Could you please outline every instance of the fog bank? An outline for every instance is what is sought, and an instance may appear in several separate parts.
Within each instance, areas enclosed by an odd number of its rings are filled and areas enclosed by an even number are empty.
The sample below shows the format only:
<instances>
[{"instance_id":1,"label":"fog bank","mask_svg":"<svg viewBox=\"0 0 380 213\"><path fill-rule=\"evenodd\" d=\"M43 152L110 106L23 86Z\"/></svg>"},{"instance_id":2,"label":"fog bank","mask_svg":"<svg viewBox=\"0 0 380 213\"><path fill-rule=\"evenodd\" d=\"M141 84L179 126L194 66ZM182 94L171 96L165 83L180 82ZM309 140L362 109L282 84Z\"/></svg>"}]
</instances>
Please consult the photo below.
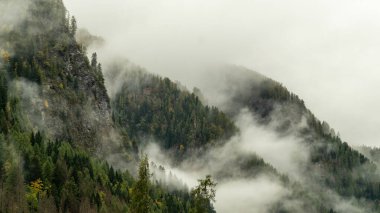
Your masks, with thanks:
<instances>
[{"instance_id":1,"label":"fog bank","mask_svg":"<svg viewBox=\"0 0 380 213\"><path fill-rule=\"evenodd\" d=\"M291 90L301 96L320 119L328 121L350 144L380 145L380 132L376 129L380 124L380 120L371 114L380 107L378 95L380 75L378 71L379 63L377 53L380 46L380 14L380 3L374 0L362 1L355 0L341 1L314 1L292 0L281 2L256 0L250 1L242 0L236 1L228 0L216 1L138 0L124 1L118 0L100 1L80 0L63 0L71 13L76 16L81 27L85 27L95 34L104 37L107 42L106 47L98 51L104 62L116 55L123 56L151 71L179 80L190 85L210 66L221 63L229 63L243 65L260 72L281 82Z\"/></svg>"}]
</instances>

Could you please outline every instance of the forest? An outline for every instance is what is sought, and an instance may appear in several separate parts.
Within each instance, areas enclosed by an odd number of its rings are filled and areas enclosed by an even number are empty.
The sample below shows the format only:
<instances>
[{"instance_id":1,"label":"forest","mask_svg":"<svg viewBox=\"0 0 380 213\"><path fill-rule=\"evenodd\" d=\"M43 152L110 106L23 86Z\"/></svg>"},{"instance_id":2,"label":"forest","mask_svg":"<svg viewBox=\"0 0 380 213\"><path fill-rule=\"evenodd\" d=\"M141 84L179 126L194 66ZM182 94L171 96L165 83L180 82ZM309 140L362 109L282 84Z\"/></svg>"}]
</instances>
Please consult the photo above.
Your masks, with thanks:
<instances>
[{"instance_id":1,"label":"forest","mask_svg":"<svg viewBox=\"0 0 380 213\"><path fill-rule=\"evenodd\" d=\"M33 0L28 10L29 17L11 29L1 31L1 40L7 42L2 48L0 86L1 98L0 177L1 186L0 193L0 212L202 212L213 212L211 202L215 193L213 191L214 183L209 176L198 187L206 187L210 194L196 188L192 191L182 190L169 190L167 186L154 181L149 170L149 161L146 157L141 160L138 177L133 176L126 170L115 169L104 160L98 158L93 149L100 142L92 135L99 126L92 126L87 135L81 128L87 121L87 117L81 115L87 105L96 105L94 111L100 111L105 114L110 110L109 101L105 88L101 65L97 61L96 53L92 56L91 61L87 58L85 50L75 39L77 29L75 17L68 17L62 1L48 0ZM37 119L48 119L49 115L52 120L59 119L63 125L55 127L65 130L57 133L46 127L53 123L38 124ZM24 88L17 82L28 82L29 85L36 86L35 96L25 97L24 93L31 88ZM65 102L71 109L62 106Z\"/></svg>"},{"instance_id":2,"label":"forest","mask_svg":"<svg viewBox=\"0 0 380 213\"><path fill-rule=\"evenodd\" d=\"M174 213L181 212L197 213L216 212L215 206L218 201L218 189L230 181L240 180L249 181L263 178L287 192L282 197L265 205L267 212L345 212L337 208L335 201L348 200L364 212L378 212L380 199L379 150L368 147L352 148L325 122L321 122L306 106L303 100L289 91L281 84L256 72L235 67L226 73L221 70L218 74L227 76L219 84L227 85L228 91L220 91L231 97L228 107L209 104L201 90L195 87L192 91L179 83L144 70L113 66L103 67L96 53L88 53L86 41L79 42L76 36L79 30L76 18L70 15L61 0L30 0L21 20L0 27L0 213L27 212L124 212L139 213L162 212ZM272 165L257 153L244 150L239 144L244 128L239 129L239 114L244 110L250 112L254 120L260 128L273 128L273 134L282 138L291 135L300 140L307 149L308 159L299 166L304 178L297 179ZM183 169L186 164L192 169L209 168L206 175L199 175L194 186L189 185L144 152L146 146L155 143L172 162L171 169ZM105 73L123 73L117 76L122 83L117 91L107 91L106 82L109 77ZM164 180L176 180L183 186L159 179L158 174L175 176ZM10 4L12 0L3 0Z\"/></svg>"}]
</instances>

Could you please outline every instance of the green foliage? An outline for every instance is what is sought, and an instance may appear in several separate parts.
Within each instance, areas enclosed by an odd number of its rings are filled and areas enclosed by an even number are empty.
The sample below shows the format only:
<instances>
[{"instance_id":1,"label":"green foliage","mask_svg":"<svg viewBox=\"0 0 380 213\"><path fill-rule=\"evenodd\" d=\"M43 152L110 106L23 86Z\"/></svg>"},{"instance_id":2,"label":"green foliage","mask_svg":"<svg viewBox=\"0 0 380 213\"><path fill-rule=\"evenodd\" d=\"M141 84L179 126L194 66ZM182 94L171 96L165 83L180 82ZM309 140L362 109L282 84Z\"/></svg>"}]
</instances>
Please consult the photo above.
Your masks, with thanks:
<instances>
[{"instance_id":1,"label":"green foliage","mask_svg":"<svg viewBox=\"0 0 380 213\"><path fill-rule=\"evenodd\" d=\"M8 108L7 110L8 102L8 83L6 74L4 71L0 70L0 132L6 132L8 128L9 124L8 120Z\"/></svg>"},{"instance_id":2,"label":"green foliage","mask_svg":"<svg viewBox=\"0 0 380 213\"><path fill-rule=\"evenodd\" d=\"M77 146L95 149L99 142L96 135L101 133L98 129L106 129L101 126L106 124L102 121L97 123L89 121L91 117L85 113L91 110L104 117L109 116L109 99L105 88L101 65L96 62L94 70L90 64L87 54L76 41L74 36L77 29L76 19L68 16L61 0L32 0L28 5L26 13L28 18L23 20L8 31L0 31L0 38L7 44L0 51L1 56L0 63L0 131L4 132L13 126L19 130L28 131L32 128L36 129L43 122L33 122L36 116L26 111L29 109L39 114L41 121L44 116L44 122L48 123L50 128L59 128L59 131L55 131L55 137L68 141L77 140ZM26 104L23 99L24 95L13 88L16 83L20 81L35 85L38 89L38 96L44 104L33 100ZM55 127L50 123L60 123L61 127Z\"/></svg>"},{"instance_id":3,"label":"green foliage","mask_svg":"<svg viewBox=\"0 0 380 213\"><path fill-rule=\"evenodd\" d=\"M132 212L131 207L136 199L132 199L137 193L142 185L141 179L136 182L128 172L115 169L106 162L95 158L87 152L96 144L96 128L88 129L92 121L84 114L98 106L94 111L106 117L109 109L109 100L105 88L101 65L97 61L95 53L90 63L84 50L75 40L77 25L75 18L69 18L61 0L34 0L30 2L28 19L6 32L0 35L2 40L7 41L7 48L15 51L10 54L5 50L1 50L0 91L0 212ZM31 114L25 109L23 95L17 88L10 91L9 87L22 78L37 84L39 89L37 94L42 100L41 105L45 120L50 116L63 126L55 126L64 133L56 137L51 135L46 137L40 132L30 134L31 130L40 129L32 123ZM144 194L147 190L151 200L147 208L157 212L188 212L189 192L183 191L172 193L159 185L149 184L144 187ZM106 129L104 120L100 119L102 129ZM37 104L31 101L28 106Z\"/></svg>"},{"instance_id":4,"label":"green foliage","mask_svg":"<svg viewBox=\"0 0 380 213\"><path fill-rule=\"evenodd\" d=\"M236 128L231 120L225 114L221 112L215 107L204 106L196 95L179 89L178 85L166 78L162 78L140 71L131 71L126 74L126 82L116 95L112 102L113 112L113 117L116 123L127 130L129 136L137 141L140 135L151 135L158 138L163 148L176 150L178 154L182 154L186 151L217 143L232 136L232 134L236 132Z\"/></svg>"},{"instance_id":5,"label":"green foliage","mask_svg":"<svg viewBox=\"0 0 380 213\"><path fill-rule=\"evenodd\" d=\"M149 179L150 175L147 157L141 161L138 180L136 180L126 171L116 170L106 162L95 159L81 149L72 147L69 143L61 141L49 141L39 133L30 135L22 132L20 137L14 132L9 139L13 141L12 147L9 140L0 135L0 185L0 210L5 213L7 209L12 212L16 209L25 209L25 211L36 212L41 208L47 208L48 212L146 212L188 212L190 207L186 204L190 202L189 191L169 191L161 186L152 184ZM22 138L28 138L26 142Z\"/></svg>"},{"instance_id":6,"label":"green foliage","mask_svg":"<svg viewBox=\"0 0 380 213\"><path fill-rule=\"evenodd\" d=\"M75 17L73 16L72 15L70 22L71 22L69 32L70 30L70 34L74 37L76 33L77 29L77 22Z\"/></svg>"},{"instance_id":7,"label":"green foliage","mask_svg":"<svg viewBox=\"0 0 380 213\"><path fill-rule=\"evenodd\" d=\"M1 41L6 41L7 50L1 49L0 70L0 212L133 212L134 197L142 186L141 178L137 181L126 171L115 169L106 162L93 157L91 147L97 146L96 135L98 129L107 129L103 119L99 119L102 127L89 129L93 121L83 115L97 106L97 112L107 118L109 107L109 99L105 89L102 67L97 61L95 53L90 63L83 48L75 41L77 26L75 18L69 18L61 0L32 0L28 8L28 18L7 32L0 32ZM190 193L186 191L170 191L159 185L149 184L143 187L144 197L147 193L150 200L146 208L156 212L189 212ZM46 135L36 130L41 128L33 122L32 115L24 105L35 107L41 115L44 114L44 122L48 122L48 117L52 116L54 122L63 125L53 127L64 133L57 135ZM37 95L42 101L24 104L23 95L14 85L18 81L34 82L38 88ZM13 50L11 55L8 50ZM32 130L37 132L31 134Z\"/></svg>"},{"instance_id":8,"label":"green foliage","mask_svg":"<svg viewBox=\"0 0 380 213\"><path fill-rule=\"evenodd\" d=\"M378 147L373 147L363 146L359 146L361 147L357 147L360 152L367 157L372 161L378 165L380 164L380 148Z\"/></svg>"},{"instance_id":9,"label":"green foliage","mask_svg":"<svg viewBox=\"0 0 380 213\"><path fill-rule=\"evenodd\" d=\"M0 71L0 110L4 112L6 111L6 108L8 100L8 83L6 73L2 71Z\"/></svg>"},{"instance_id":10,"label":"green foliage","mask_svg":"<svg viewBox=\"0 0 380 213\"><path fill-rule=\"evenodd\" d=\"M63 65L62 60L64 58L57 58L57 53L54 47L59 44L63 46L73 42L73 37L68 36L68 30L64 23L66 19L65 15L66 11L63 5L62 1L40 0L33 0L28 11L30 16L17 26L11 31L1 36L9 43L11 49L15 50L14 54L9 59L9 68L8 70L12 78L20 77L24 77L38 83L42 83L46 76L55 76L59 71L59 66Z\"/></svg>"},{"instance_id":11,"label":"green foliage","mask_svg":"<svg viewBox=\"0 0 380 213\"><path fill-rule=\"evenodd\" d=\"M137 180L132 189L131 211L135 213L147 213L151 212L152 201L149 194L150 182L150 177L151 175L149 171L149 164L147 156L146 156L141 160L139 168L139 175Z\"/></svg>"},{"instance_id":12,"label":"green foliage","mask_svg":"<svg viewBox=\"0 0 380 213\"><path fill-rule=\"evenodd\" d=\"M307 162L305 170L314 172L304 174L315 184L326 186L346 198L355 197L359 199L364 199L371 202L380 200L380 175L376 172L377 167L364 156L344 142L336 135L334 130L330 128L326 122L319 121L306 107L303 101L297 96L289 91L279 83L267 78L257 80L257 74L247 75L248 83L247 90L238 92L234 98L236 106L248 107L252 111L258 116L258 121L263 124L267 124L275 120L278 133L285 134L295 130L292 134L297 134L310 149L310 162ZM301 124L305 121L306 125Z\"/></svg>"},{"instance_id":13,"label":"green foliage","mask_svg":"<svg viewBox=\"0 0 380 213\"><path fill-rule=\"evenodd\" d=\"M137 181L126 171L121 171L110 166L107 162L96 159L84 149L77 147L94 147L95 139L83 136L84 133L95 135L97 129L89 131L83 112L84 106L99 106L103 109L102 113L107 114L109 100L105 88L101 65L97 60L97 55L93 54L90 62L84 50L75 40L77 25L75 17L69 18L61 0L32 0L30 6L28 19L8 32L0 34L2 40L6 41L7 50L1 50L0 73L0 212L120 212L214 212L211 203L215 195L215 184L208 175L191 193L179 190L169 191L165 187L150 182L148 159L144 158L141 163ZM127 80L112 102L114 121L127 132L133 141L138 141L142 135L153 135L167 149L175 150L178 158L196 149L211 147L228 138L236 132L236 128L231 120L216 108L203 105L200 91L196 89L191 93L181 90L179 86L166 78L162 78L138 71L128 73ZM281 105L281 113L292 115L292 111L282 106L287 106L306 118L307 128L302 129L299 133L311 147L309 170L317 170L320 177L312 176L311 180L329 187L345 197L362 198L378 202L380 198L380 178L376 171L377 167L365 157L345 144L310 113L300 99L278 83L265 78L258 86L250 88L247 96L238 96L235 101L248 107L259 115L263 122L270 122L272 113ZM47 115L55 115L54 119L61 121L65 125L60 127L64 133L58 140L53 141L40 132L29 134L35 126L31 125L28 116L23 110L19 92L10 90L11 82L22 78L34 82L41 87L40 93L45 98L43 111ZM256 156L244 156L235 159L241 170L252 176L264 172L275 173L274 169ZM327 212L329 209L302 190L295 190L295 198L306 197L321 208L319 212ZM290 128L291 119L287 119L278 131L285 132ZM60 108L65 102L71 109ZM283 183L289 184L287 178L282 176ZM282 209L279 203L276 213ZM297 189L302 188L295 184L293 188ZM11 55L8 50L14 50Z\"/></svg>"},{"instance_id":14,"label":"green foliage","mask_svg":"<svg viewBox=\"0 0 380 213\"><path fill-rule=\"evenodd\" d=\"M203 180L197 180L199 181L199 185L193 189L192 188L191 194L192 202L193 206L190 211L190 212L195 213L201 213L214 212L212 206L211 207L211 202L215 202L215 190L216 184L212 179L210 175L207 175L205 179Z\"/></svg>"}]
</instances>

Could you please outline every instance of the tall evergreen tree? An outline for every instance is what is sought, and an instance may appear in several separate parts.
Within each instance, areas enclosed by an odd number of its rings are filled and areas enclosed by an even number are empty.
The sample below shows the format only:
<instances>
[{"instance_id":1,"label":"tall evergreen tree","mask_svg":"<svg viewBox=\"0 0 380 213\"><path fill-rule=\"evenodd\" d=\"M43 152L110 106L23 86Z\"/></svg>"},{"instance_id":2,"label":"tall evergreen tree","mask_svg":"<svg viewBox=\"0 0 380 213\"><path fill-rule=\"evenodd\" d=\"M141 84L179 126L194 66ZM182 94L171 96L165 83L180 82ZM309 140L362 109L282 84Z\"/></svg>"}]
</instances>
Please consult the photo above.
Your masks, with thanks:
<instances>
[{"instance_id":1,"label":"tall evergreen tree","mask_svg":"<svg viewBox=\"0 0 380 213\"><path fill-rule=\"evenodd\" d=\"M216 191L215 188L216 184L212 179L210 175L207 175L205 179L201 180L197 180L199 181L199 185L193 189L192 188L191 194L193 205L191 206L193 206L191 210L192 213L201 213L214 212L212 207L211 202L215 202L215 195Z\"/></svg>"},{"instance_id":2,"label":"tall evergreen tree","mask_svg":"<svg viewBox=\"0 0 380 213\"><path fill-rule=\"evenodd\" d=\"M77 22L75 17L73 16L72 15L70 27L70 32L72 36L75 36L77 29Z\"/></svg>"},{"instance_id":3,"label":"tall evergreen tree","mask_svg":"<svg viewBox=\"0 0 380 213\"><path fill-rule=\"evenodd\" d=\"M146 213L150 212L151 204L152 203L151 199L149 195L150 179L149 164L147 155L141 160L139 168L139 176L137 181L134 186L132 191L132 195L131 212L136 213Z\"/></svg>"},{"instance_id":4,"label":"tall evergreen tree","mask_svg":"<svg viewBox=\"0 0 380 213\"><path fill-rule=\"evenodd\" d=\"M6 74L5 72L1 71L0 74L0 110L5 110L8 99L8 88Z\"/></svg>"},{"instance_id":5,"label":"tall evergreen tree","mask_svg":"<svg viewBox=\"0 0 380 213\"><path fill-rule=\"evenodd\" d=\"M91 68L95 71L97 67L98 62L97 61L97 54L95 51L92 55L91 60Z\"/></svg>"}]
</instances>

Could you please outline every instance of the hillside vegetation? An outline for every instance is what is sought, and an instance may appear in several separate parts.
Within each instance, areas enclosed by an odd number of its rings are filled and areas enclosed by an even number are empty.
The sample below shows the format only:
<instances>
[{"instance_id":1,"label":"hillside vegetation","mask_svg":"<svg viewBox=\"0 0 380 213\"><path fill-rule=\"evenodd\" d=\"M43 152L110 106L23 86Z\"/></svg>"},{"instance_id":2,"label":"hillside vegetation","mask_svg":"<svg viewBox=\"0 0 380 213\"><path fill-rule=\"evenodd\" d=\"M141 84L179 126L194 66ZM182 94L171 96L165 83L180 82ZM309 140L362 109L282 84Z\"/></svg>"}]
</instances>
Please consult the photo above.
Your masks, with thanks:
<instances>
[{"instance_id":1,"label":"hillside vegetation","mask_svg":"<svg viewBox=\"0 0 380 213\"><path fill-rule=\"evenodd\" d=\"M130 69L122 66L112 66L108 68L106 74L116 74L106 90L105 73L94 52L89 59L86 48L89 44L82 40L83 45L77 42L77 22L75 17L70 17L61 0L30 0L26 6L25 18L16 23L0 26L0 212L130 212L137 213L160 212L190 212L194 213L215 212L213 205L215 197L216 180L222 184L232 180L253 180L264 177L283 188L287 192L284 196L267 206L268 212L336 212L336 200L342 199L349 200L364 211L379 211L380 191L380 177L378 172L379 150L362 148L360 153L341 140L339 136L328 124L317 119L298 96L290 92L279 83L252 71L236 67L218 71L218 76L208 83L225 102L209 105L199 89L195 88L192 92L167 78L151 74L139 68ZM241 131L237 126L237 117L243 110L249 110L258 126L271 128L279 138L289 136L300 139L305 146L308 158L298 168L303 177L295 180L292 174L281 173L253 150L240 150ZM211 168L204 179L199 180L199 185L189 189L168 171L162 165L158 166L142 153L145 147L152 143L157 144L164 156L172 161L175 170L188 163L193 170ZM165 176L164 181L158 177L158 173ZM82 39L92 36L88 32ZM12 0L2 0L10 5ZM171 178L165 178L168 172Z\"/></svg>"},{"instance_id":2,"label":"hillside vegetation","mask_svg":"<svg viewBox=\"0 0 380 213\"><path fill-rule=\"evenodd\" d=\"M114 127L111 117L110 101L105 88L101 65L97 61L96 53L92 55L91 62L87 57L84 48L75 41L77 26L75 18L67 16L67 12L61 0L32 0L25 11L27 17L22 22L1 31L1 40L6 45L1 45L0 84L0 212L134 212L142 205L154 212L189 212L196 208L206 212L214 212L209 199L204 198L202 206L196 206L195 197L187 190L169 190L167 185L153 182L148 169L143 171L140 166L140 175L133 177L128 171L115 169L104 160L97 157L104 147L116 149L109 134L119 134ZM123 144L129 144L127 135L120 133L119 137L121 141L119 151L130 152L124 149ZM150 201L142 204L138 197L142 193ZM140 184L145 175L145 186ZM121 160L130 161L126 158Z\"/></svg>"}]
</instances>

